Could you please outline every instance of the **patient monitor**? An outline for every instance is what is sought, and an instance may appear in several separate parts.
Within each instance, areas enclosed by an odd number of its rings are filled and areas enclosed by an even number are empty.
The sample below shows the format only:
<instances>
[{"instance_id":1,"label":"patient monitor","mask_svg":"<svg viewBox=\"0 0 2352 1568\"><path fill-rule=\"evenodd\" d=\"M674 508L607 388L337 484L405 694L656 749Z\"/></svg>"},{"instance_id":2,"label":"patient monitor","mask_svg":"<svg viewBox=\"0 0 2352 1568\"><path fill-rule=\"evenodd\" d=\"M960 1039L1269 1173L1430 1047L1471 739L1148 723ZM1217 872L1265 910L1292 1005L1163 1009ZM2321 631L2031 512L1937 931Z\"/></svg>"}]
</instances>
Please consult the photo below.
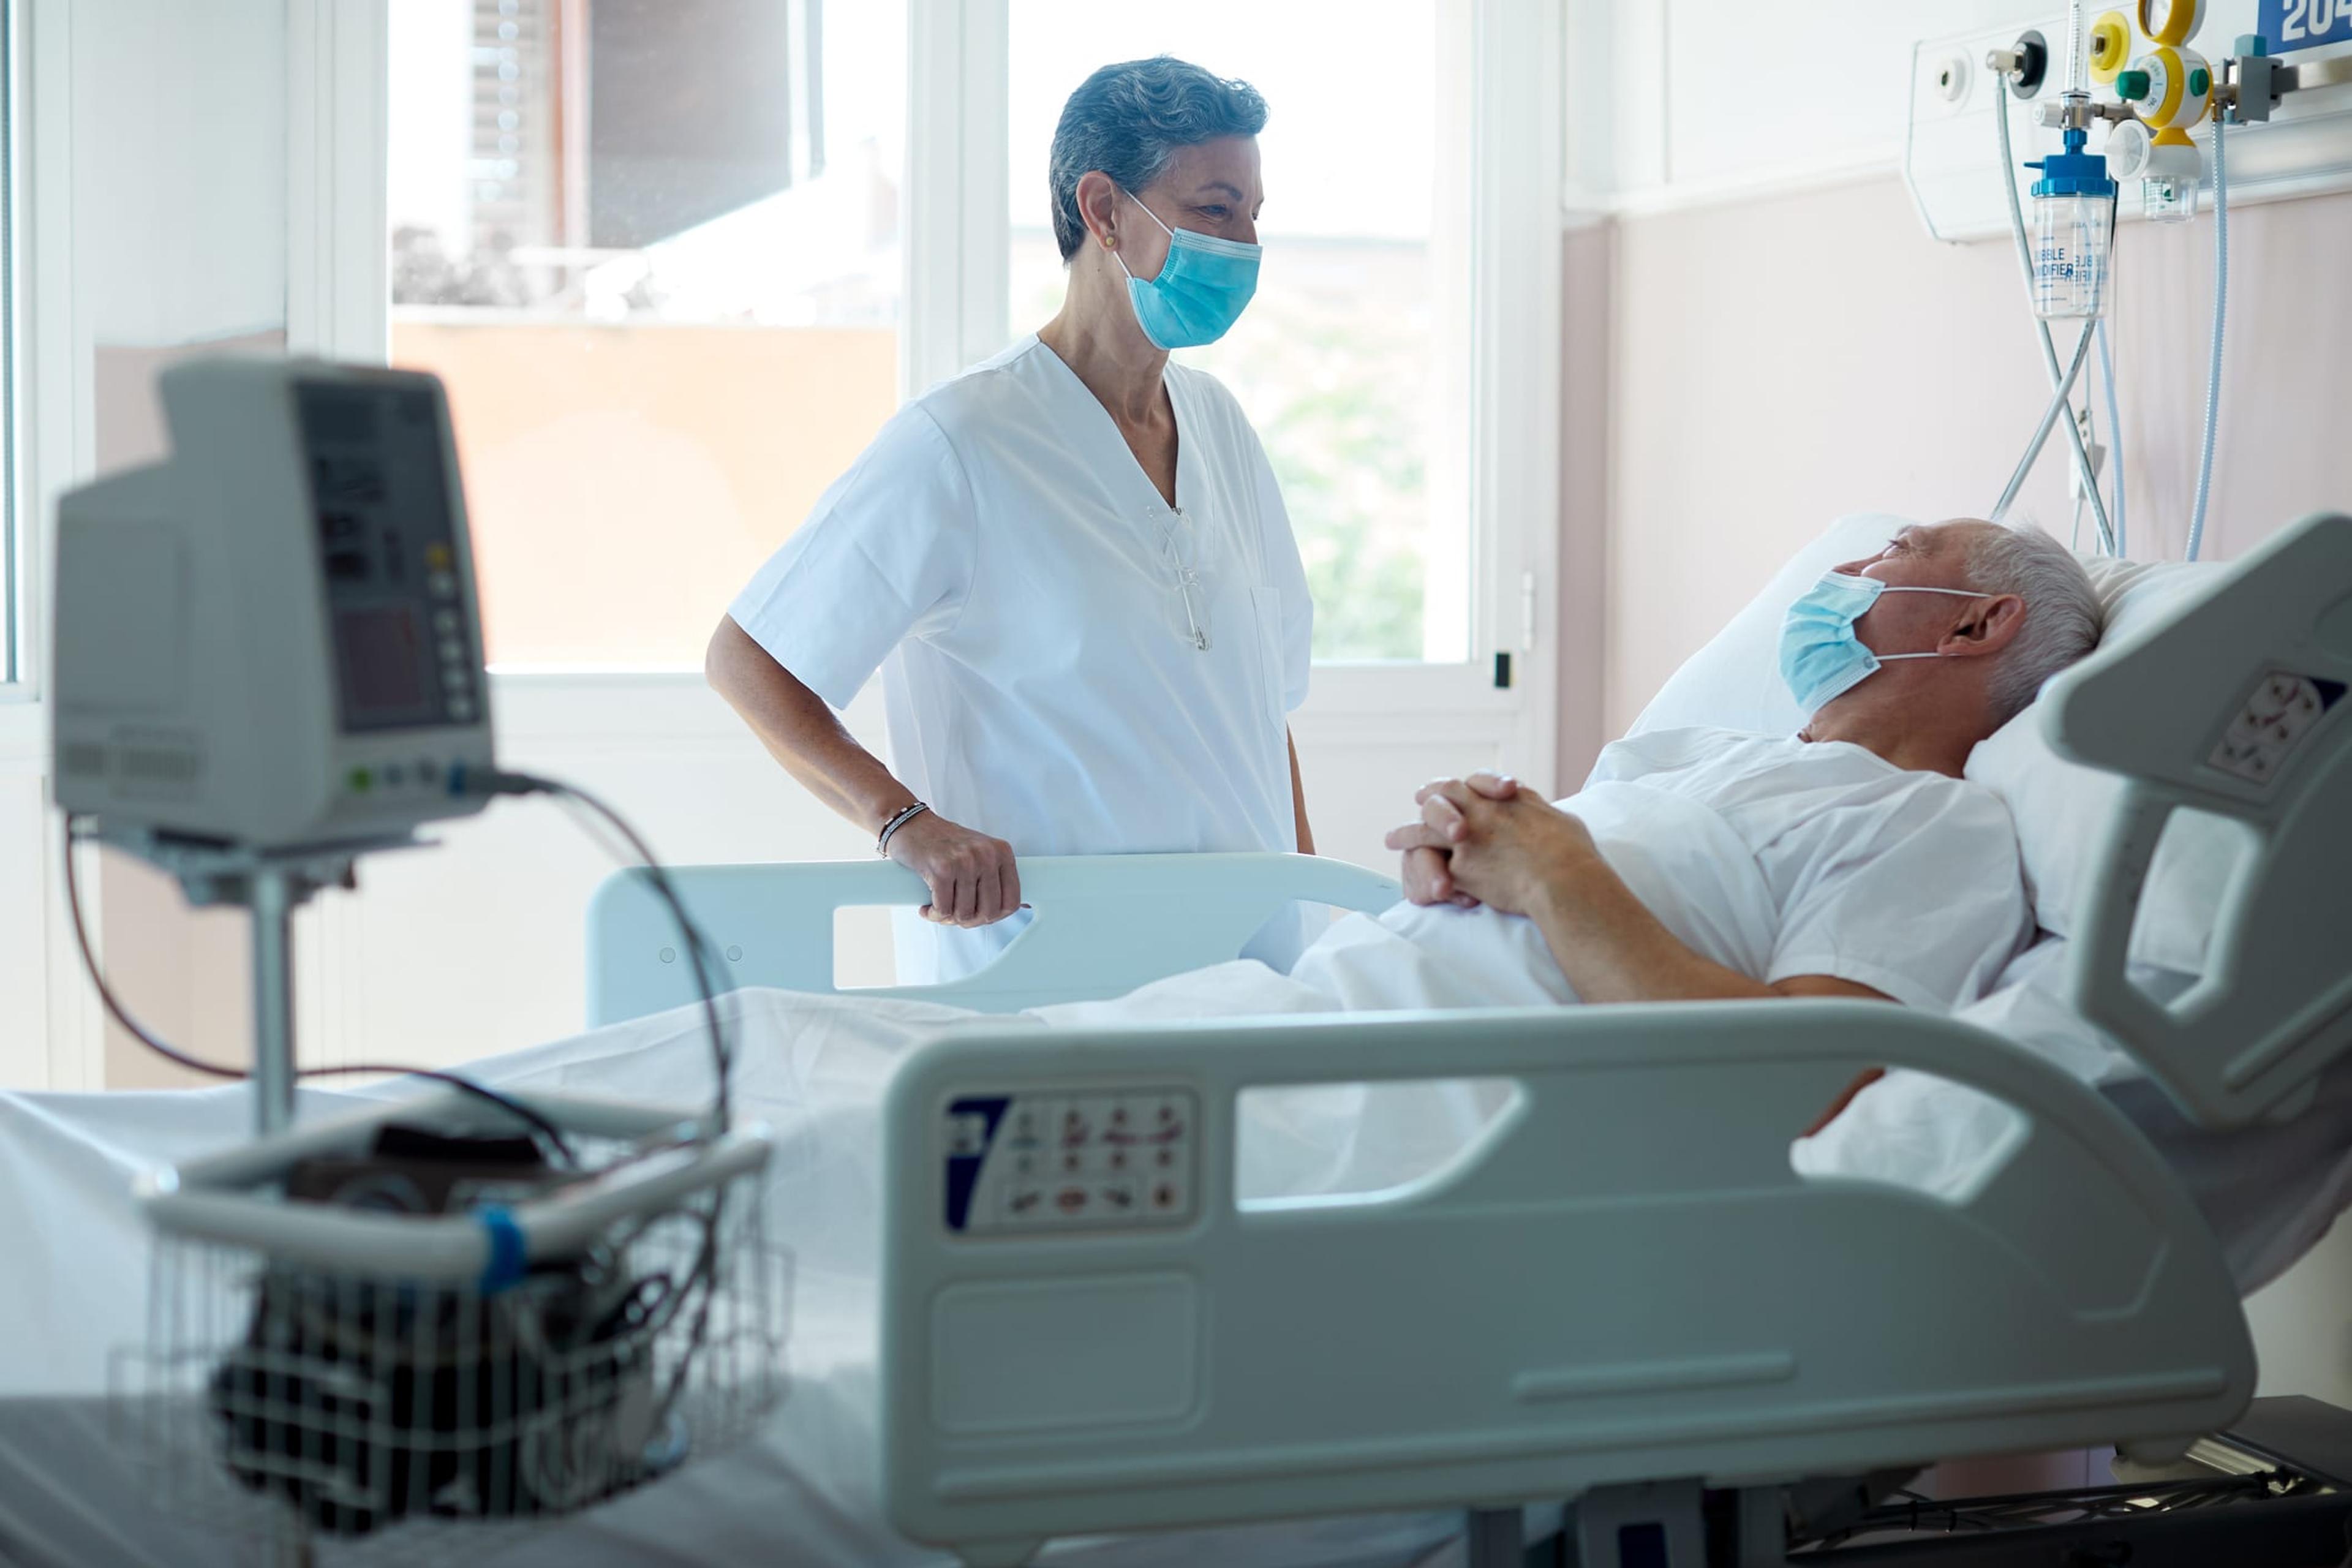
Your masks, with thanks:
<instances>
[{"instance_id":1,"label":"patient monitor","mask_svg":"<svg viewBox=\"0 0 2352 1568\"><path fill-rule=\"evenodd\" d=\"M60 500L54 668L56 789L65 811L98 815L110 833L131 830L268 850L398 837L424 822L478 811L486 796L467 783L493 769L493 747L467 515L444 391L433 375L302 361L210 358L164 371L159 389L173 448L167 459L82 486Z\"/></svg>"}]
</instances>

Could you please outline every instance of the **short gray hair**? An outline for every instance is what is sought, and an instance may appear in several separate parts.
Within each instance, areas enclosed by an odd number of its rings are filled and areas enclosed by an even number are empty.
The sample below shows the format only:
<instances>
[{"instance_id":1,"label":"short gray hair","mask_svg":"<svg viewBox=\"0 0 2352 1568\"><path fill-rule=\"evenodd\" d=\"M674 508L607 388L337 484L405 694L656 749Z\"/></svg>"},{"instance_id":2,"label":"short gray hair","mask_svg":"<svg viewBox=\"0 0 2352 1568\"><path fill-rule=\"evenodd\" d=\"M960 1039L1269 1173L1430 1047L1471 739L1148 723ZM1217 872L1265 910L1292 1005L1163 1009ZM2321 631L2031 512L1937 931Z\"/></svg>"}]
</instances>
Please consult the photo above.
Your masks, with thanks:
<instances>
[{"instance_id":1,"label":"short gray hair","mask_svg":"<svg viewBox=\"0 0 2352 1568\"><path fill-rule=\"evenodd\" d=\"M2095 649L2102 634L2103 612L2096 592L2082 563L2065 546L2037 528L1995 525L1969 531L1962 569L1969 586L1989 595L2015 594L2026 603L2025 620L2011 644L1998 658L1991 674L1990 693L1996 723L2003 723L2032 703L2046 680Z\"/></svg>"},{"instance_id":2,"label":"short gray hair","mask_svg":"<svg viewBox=\"0 0 2352 1568\"><path fill-rule=\"evenodd\" d=\"M1223 79L1197 66L1165 55L1102 67L1090 75L1066 102L1051 145L1049 176L1055 238L1065 263L1076 255L1087 234L1077 205L1076 185L1086 173L1098 170L1132 194L1159 178L1178 149L1229 136L1256 136L1268 114L1262 96L1244 81Z\"/></svg>"}]
</instances>

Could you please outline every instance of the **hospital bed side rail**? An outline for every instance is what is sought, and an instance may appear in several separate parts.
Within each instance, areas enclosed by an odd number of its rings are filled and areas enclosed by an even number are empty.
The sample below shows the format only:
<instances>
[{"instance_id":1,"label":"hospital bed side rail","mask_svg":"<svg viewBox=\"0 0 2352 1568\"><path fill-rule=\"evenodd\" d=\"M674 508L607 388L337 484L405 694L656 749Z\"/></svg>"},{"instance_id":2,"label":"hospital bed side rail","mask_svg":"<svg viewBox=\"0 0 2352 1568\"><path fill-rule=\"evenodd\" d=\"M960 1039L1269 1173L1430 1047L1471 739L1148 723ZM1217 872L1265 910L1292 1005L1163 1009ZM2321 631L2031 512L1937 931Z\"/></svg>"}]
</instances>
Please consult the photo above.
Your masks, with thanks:
<instances>
[{"instance_id":1,"label":"hospital bed side rail","mask_svg":"<svg viewBox=\"0 0 2352 1568\"><path fill-rule=\"evenodd\" d=\"M2352 1047L2352 515L2306 516L2246 553L2205 595L2057 678L2044 700L2051 742L2064 755L2126 776L2126 802L2084 888L2075 950L2077 1003L2085 1016L2113 1031L2190 1119L2221 1129L2300 1110L2322 1070ZM2168 825L2184 809L2216 814L2242 825L2252 842L2214 913L2205 974L2186 994L2161 1005L2133 984L2127 963L2134 930Z\"/></svg>"},{"instance_id":2,"label":"hospital bed side rail","mask_svg":"<svg viewBox=\"0 0 2352 1568\"><path fill-rule=\"evenodd\" d=\"M860 995L927 1000L989 1012L1118 996L1153 980L1234 959L1255 932L1287 903L1302 902L1369 912L1386 909L1401 896L1395 880L1346 861L1290 853L1204 853L1038 858L1020 863L1024 898L1035 918L989 966L941 984L861 989ZM877 860L680 867L666 873L718 951L719 990L758 985L824 994L836 991L835 916L838 910L865 906L916 907L929 901L924 880L901 866ZM591 1027L667 1010L698 999L677 926L642 869L606 878L593 899L588 916L588 1017Z\"/></svg>"},{"instance_id":3,"label":"hospital bed side rail","mask_svg":"<svg viewBox=\"0 0 2352 1568\"><path fill-rule=\"evenodd\" d=\"M897 1075L887 1096L881 1379L886 1506L897 1529L980 1563L1017 1563L1052 1536L1371 1510L1504 1505L1660 1478L1755 1484L1963 1456L2119 1442L2158 1451L2228 1424L2252 1394L2253 1352L2218 1244L2151 1147L2096 1093L1981 1030L1881 1004L1777 1001L1282 1020L1097 1031L1012 1028L926 1046ZM1279 1085L1508 1079L1511 1101L1462 1155L1389 1191L1271 1202L1236 1199L1240 1097ZM2015 1131L1956 1196L1796 1173L1790 1142L1864 1067L1917 1067L1973 1085L2018 1110ZM1106 1211L1105 1125L1163 1125L1174 1112L1178 1201L1161 1215ZM1042 1132L1043 1211L1010 1176L1022 1128Z\"/></svg>"}]
</instances>

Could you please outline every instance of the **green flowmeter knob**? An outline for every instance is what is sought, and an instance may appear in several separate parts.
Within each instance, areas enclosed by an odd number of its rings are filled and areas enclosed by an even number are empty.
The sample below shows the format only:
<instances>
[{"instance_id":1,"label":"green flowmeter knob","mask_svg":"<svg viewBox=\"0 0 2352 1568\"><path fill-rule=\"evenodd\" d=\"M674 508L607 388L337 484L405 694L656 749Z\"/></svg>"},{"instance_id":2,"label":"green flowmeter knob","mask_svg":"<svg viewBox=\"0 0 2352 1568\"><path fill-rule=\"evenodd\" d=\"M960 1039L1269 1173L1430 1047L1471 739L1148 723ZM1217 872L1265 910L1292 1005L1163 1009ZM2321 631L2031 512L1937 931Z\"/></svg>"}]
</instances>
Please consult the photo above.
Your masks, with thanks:
<instances>
[{"instance_id":1,"label":"green flowmeter knob","mask_svg":"<svg viewBox=\"0 0 2352 1568\"><path fill-rule=\"evenodd\" d=\"M2210 83L2210 72L2200 68L2191 70L2188 81L2189 92L2192 98L2200 99L2207 95Z\"/></svg>"},{"instance_id":2,"label":"green flowmeter knob","mask_svg":"<svg viewBox=\"0 0 2352 1568\"><path fill-rule=\"evenodd\" d=\"M2120 99L2126 101L2137 101L2147 99L2152 86L2149 73L2143 69L2133 68L2121 71L2116 79L2116 90Z\"/></svg>"}]
</instances>

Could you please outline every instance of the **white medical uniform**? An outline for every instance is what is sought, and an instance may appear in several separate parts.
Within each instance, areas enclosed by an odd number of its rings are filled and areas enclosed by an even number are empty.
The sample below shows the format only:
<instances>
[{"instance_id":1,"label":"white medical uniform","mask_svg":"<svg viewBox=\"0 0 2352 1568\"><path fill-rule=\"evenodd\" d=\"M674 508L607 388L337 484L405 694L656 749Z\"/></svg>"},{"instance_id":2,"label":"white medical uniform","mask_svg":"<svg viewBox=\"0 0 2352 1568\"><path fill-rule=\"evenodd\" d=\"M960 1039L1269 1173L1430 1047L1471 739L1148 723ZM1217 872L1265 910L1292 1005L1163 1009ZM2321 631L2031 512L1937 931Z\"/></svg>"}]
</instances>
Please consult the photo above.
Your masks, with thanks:
<instances>
[{"instance_id":1,"label":"white medical uniform","mask_svg":"<svg viewBox=\"0 0 2352 1568\"><path fill-rule=\"evenodd\" d=\"M1051 349L1034 337L904 407L731 605L732 618L788 671L837 709L881 670L891 766L901 782L946 818L1009 841L1017 856L1297 849L1285 716L1307 696L1313 609L1271 465L1236 402L1213 376L1171 363L1164 373L1179 434L1175 518L1099 401ZM1019 916L974 931L901 925L899 979L909 984L952 977L982 965L1025 923ZM1210 646L1193 647L1175 563L1194 569ZM1292 919L1256 951L1273 963L1295 957L1303 925Z\"/></svg>"},{"instance_id":2,"label":"white medical uniform","mask_svg":"<svg viewBox=\"0 0 2352 1568\"><path fill-rule=\"evenodd\" d=\"M1860 746L1700 729L1650 731L1606 746L1583 790L1559 804L1585 822L1604 858L1651 913L1695 952L1764 984L1819 973L1869 986L1905 1005L1943 1013L1980 997L2032 932L2013 826L1998 795L1969 781L1897 767ZM1301 958L1291 977L1349 1008L1538 1005L1576 1000L1533 921L1485 910L1399 906L1376 921L1355 916L1336 925Z\"/></svg>"}]
</instances>

